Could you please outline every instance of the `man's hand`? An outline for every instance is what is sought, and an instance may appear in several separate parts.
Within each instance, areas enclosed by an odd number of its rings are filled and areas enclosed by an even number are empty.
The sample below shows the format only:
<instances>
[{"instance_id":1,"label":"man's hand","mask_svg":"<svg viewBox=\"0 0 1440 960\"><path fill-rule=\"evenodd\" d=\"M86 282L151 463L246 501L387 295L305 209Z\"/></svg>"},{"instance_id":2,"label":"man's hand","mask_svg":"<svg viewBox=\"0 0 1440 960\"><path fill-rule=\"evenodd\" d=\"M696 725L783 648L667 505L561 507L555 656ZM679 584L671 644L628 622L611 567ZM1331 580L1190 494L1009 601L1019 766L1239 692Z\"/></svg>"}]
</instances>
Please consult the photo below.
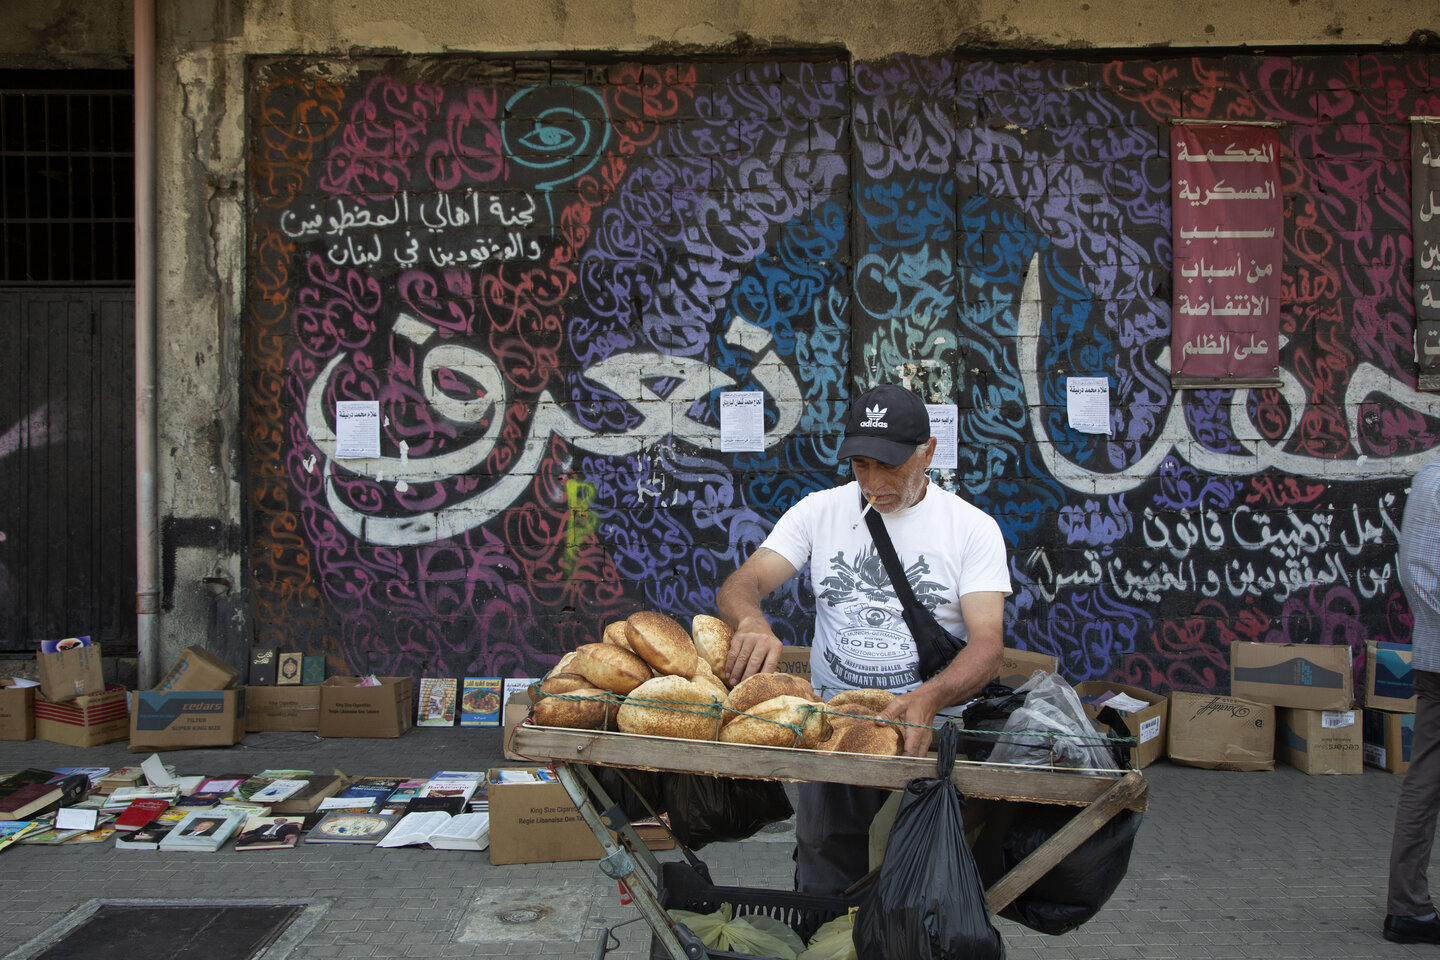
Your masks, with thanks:
<instances>
[{"instance_id":1,"label":"man's hand","mask_svg":"<svg viewBox=\"0 0 1440 960\"><path fill-rule=\"evenodd\" d=\"M761 600L796 573L796 568L781 555L761 546L741 567L727 578L717 593L717 605L721 618L735 629L724 667L726 678L732 686L757 673L775 671L783 644L775 635L761 609Z\"/></svg>"},{"instance_id":2,"label":"man's hand","mask_svg":"<svg viewBox=\"0 0 1440 960\"><path fill-rule=\"evenodd\" d=\"M877 721L899 721L905 724L901 729L903 736L903 756L925 757L933 738L933 721L938 710L950 704L938 702L936 696L939 685L927 683L907 693L898 696L877 715Z\"/></svg>"},{"instance_id":3,"label":"man's hand","mask_svg":"<svg viewBox=\"0 0 1440 960\"><path fill-rule=\"evenodd\" d=\"M748 677L758 673L772 672L776 669L783 644L771 630L767 619L762 615L749 617L742 620L732 639L724 667L727 680L732 687Z\"/></svg>"}]
</instances>

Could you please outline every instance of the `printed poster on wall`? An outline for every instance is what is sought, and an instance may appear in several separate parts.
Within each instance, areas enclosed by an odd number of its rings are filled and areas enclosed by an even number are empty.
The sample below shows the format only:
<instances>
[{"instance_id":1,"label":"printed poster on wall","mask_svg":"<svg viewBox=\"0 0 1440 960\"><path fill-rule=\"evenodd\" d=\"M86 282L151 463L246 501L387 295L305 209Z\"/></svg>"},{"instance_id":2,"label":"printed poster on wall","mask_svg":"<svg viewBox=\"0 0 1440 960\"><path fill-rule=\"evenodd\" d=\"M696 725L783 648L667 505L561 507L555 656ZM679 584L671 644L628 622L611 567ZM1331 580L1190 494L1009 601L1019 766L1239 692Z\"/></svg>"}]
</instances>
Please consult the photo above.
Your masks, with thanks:
<instances>
[{"instance_id":1,"label":"printed poster on wall","mask_svg":"<svg viewBox=\"0 0 1440 960\"><path fill-rule=\"evenodd\" d=\"M1279 323L1283 258L1283 216L1277 131L1271 127L1240 124L1175 124L1171 128L1172 191L1174 262L1172 346L1172 379L1177 387L1278 385Z\"/></svg>"},{"instance_id":2,"label":"printed poster on wall","mask_svg":"<svg viewBox=\"0 0 1440 960\"><path fill-rule=\"evenodd\" d=\"M1412 224L1414 240L1414 287L1417 321L1414 347L1419 374L1419 388L1426 390L1440 390L1440 118L1416 118L1412 123Z\"/></svg>"}]
</instances>

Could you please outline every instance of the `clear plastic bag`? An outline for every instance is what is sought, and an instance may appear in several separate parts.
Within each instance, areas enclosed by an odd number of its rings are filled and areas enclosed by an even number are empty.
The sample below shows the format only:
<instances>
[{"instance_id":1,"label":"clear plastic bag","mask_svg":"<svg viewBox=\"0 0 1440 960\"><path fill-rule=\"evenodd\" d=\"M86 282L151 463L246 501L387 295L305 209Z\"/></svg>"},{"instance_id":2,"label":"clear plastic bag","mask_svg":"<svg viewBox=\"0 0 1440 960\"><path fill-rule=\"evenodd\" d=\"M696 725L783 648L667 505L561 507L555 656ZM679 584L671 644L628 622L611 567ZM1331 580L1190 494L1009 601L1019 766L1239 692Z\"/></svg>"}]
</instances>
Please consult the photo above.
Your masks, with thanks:
<instances>
[{"instance_id":1,"label":"clear plastic bag","mask_svg":"<svg viewBox=\"0 0 1440 960\"><path fill-rule=\"evenodd\" d=\"M1011 714L997 743L989 758L991 762L1113 771L1117 769L1112 753L1086 715L1078 696L1070 684L1057 674L1038 672L1018 690L1026 694L1024 705Z\"/></svg>"},{"instance_id":2,"label":"clear plastic bag","mask_svg":"<svg viewBox=\"0 0 1440 960\"><path fill-rule=\"evenodd\" d=\"M803 940L783 922L762 914L734 916L728 903L715 913L703 914L681 910L669 910L672 919L685 924L708 947L729 952L736 952L785 960L795 960L805 947Z\"/></svg>"}]
</instances>

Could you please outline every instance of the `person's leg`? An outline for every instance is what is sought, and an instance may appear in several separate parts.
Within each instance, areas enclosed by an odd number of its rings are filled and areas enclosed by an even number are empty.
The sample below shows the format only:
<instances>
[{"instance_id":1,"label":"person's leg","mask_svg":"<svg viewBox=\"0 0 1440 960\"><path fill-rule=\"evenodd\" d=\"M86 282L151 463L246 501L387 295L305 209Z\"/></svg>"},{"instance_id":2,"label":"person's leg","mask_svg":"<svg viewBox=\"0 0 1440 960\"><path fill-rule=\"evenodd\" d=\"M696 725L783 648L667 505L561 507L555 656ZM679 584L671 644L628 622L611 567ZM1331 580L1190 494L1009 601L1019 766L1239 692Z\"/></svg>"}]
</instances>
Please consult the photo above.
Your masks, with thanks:
<instances>
[{"instance_id":1,"label":"person's leg","mask_svg":"<svg viewBox=\"0 0 1440 960\"><path fill-rule=\"evenodd\" d=\"M1386 913L1399 917L1421 916L1435 911L1428 887L1428 867L1434 839L1437 813L1440 809L1440 674L1415 670L1417 701L1410 767L1405 777L1396 811L1392 841Z\"/></svg>"},{"instance_id":2,"label":"person's leg","mask_svg":"<svg viewBox=\"0 0 1440 960\"><path fill-rule=\"evenodd\" d=\"M836 896L868 872L870 823L889 795L890 791L841 784L804 782L800 784L796 816L795 888L798 892L820 896Z\"/></svg>"}]
</instances>

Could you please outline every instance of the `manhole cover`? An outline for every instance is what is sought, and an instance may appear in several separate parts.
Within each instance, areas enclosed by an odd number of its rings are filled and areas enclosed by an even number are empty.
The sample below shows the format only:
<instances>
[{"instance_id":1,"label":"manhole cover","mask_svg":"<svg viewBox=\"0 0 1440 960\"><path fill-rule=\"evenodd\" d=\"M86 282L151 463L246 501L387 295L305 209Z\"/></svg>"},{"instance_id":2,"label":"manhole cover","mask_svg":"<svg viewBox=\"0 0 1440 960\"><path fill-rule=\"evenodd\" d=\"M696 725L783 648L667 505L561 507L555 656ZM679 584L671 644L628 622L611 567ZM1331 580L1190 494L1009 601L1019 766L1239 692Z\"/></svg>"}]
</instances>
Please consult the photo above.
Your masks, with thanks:
<instances>
[{"instance_id":1,"label":"manhole cover","mask_svg":"<svg viewBox=\"0 0 1440 960\"><path fill-rule=\"evenodd\" d=\"M92 915L42 951L31 955L32 960L125 960L142 957L148 960L185 960L199 956L211 960L247 960L276 940L305 908L305 904L259 905L202 905L170 906L162 904L131 905L103 904Z\"/></svg>"},{"instance_id":2,"label":"manhole cover","mask_svg":"<svg viewBox=\"0 0 1440 960\"><path fill-rule=\"evenodd\" d=\"M470 905L460 925L457 940L464 943L502 943L515 941L573 943L579 938L594 902L602 891L594 882L578 883L561 882L541 887L499 889L486 889ZM603 891L614 890L613 884Z\"/></svg>"}]
</instances>

